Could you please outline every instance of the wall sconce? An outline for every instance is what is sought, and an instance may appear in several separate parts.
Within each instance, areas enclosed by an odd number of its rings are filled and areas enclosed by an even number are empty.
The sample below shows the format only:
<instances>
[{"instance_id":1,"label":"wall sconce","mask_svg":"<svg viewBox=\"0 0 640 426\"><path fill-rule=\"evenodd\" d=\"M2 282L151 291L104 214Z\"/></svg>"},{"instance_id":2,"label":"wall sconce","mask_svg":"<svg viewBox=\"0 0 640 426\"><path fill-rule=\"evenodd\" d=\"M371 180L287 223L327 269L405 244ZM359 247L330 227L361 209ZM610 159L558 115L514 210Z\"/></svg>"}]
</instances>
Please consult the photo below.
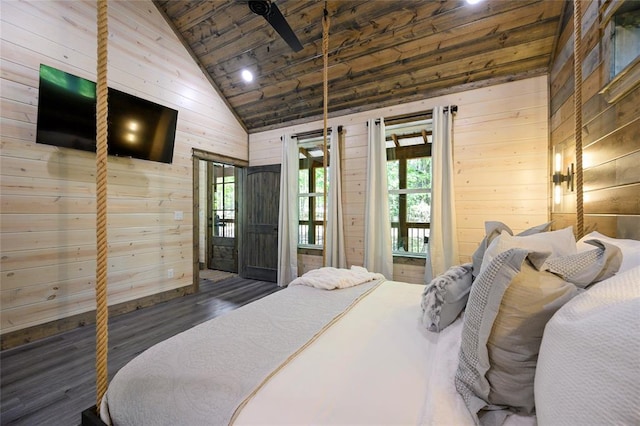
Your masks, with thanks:
<instances>
[{"instance_id":1,"label":"wall sconce","mask_svg":"<svg viewBox=\"0 0 640 426\"><path fill-rule=\"evenodd\" d=\"M562 157L560 153L555 153L555 162L554 173L552 177L552 181L554 184L554 200L555 204L560 204L561 199L562 195L562 189L561 185L563 182L567 182L567 189L573 192L574 190L574 164L572 163L567 169L567 175L562 174Z\"/></svg>"}]
</instances>

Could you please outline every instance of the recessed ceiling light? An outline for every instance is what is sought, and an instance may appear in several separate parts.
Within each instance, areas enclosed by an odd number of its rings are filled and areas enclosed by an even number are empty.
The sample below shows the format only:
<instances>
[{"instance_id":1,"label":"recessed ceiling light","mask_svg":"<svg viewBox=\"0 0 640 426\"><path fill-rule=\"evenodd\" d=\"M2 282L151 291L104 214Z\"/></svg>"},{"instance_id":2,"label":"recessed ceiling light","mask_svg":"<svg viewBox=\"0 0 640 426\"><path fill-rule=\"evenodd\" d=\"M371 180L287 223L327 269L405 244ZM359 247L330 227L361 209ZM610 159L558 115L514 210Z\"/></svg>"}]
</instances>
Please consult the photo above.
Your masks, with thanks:
<instances>
[{"instance_id":1,"label":"recessed ceiling light","mask_svg":"<svg viewBox=\"0 0 640 426\"><path fill-rule=\"evenodd\" d=\"M467 3L471 5L479 3L479 2L483 0L466 0Z\"/></svg>"},{"instance_id":2,"label":"recessed ceiling light","mask_svg":"<svg viewBox=\"0 0 640 426\"><path fill-rule=\"evenodd\" d=\"M246 82L250 82L253 81L253 75L249 70L245 69L241 72L242 77Z\"/></svg>"}]
</instances>

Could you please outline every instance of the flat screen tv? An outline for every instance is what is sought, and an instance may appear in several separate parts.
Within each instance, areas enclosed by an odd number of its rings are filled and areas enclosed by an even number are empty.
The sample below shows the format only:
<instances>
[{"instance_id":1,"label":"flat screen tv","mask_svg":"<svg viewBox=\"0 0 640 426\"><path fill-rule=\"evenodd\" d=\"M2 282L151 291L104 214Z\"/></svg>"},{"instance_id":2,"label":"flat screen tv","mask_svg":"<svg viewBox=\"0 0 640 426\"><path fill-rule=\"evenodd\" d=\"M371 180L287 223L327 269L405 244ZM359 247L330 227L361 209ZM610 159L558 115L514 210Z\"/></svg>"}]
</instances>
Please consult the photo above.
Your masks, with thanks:
<instances>
[{"instance_id":1,"label":"flat screen tv","mask_svg":"<svg viewBox=\"0 0 640 426\"><path fill-rule=\"evenodd\" d=\"M45 144L96 152L96 83L43 64L40 67L40 78L36 143ZM108 153L112 155L168 163L172 162L178 111L110 88L108 88Z\"/></svg>"}]
</instances>

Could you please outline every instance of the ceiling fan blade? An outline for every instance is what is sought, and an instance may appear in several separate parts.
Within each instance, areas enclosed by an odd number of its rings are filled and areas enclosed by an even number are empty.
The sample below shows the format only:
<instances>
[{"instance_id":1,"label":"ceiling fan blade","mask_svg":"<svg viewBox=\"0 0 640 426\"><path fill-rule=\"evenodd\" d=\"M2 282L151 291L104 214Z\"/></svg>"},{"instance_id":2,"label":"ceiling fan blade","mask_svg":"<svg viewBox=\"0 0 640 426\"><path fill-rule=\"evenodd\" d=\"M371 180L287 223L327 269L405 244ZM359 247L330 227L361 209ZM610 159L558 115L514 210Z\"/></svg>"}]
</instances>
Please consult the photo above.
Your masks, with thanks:
<instances>
[{"instance_id":1,"label":"ceiling fan blade","mask_svg":"<svg viewBox=\"0 0 640 426\"><path fill-rule=\"evenodd\" d=\"M301 51L303 47L299 40L282 14L275 3L272 3L270 9L269 14L265 17L270 24L295 52Z\"/></svg>"},{"instance_id":2,"label":"ceiling fan blade","mask_svg":"<svg viewBox=\"0 0 640 426\"><path fill-rule=\"evenodd\" d=\"M301 51L303 47L299 40L282 14L275 3L264 1L249 1L249 8L255 13L263 16L276 31L295 52Z\"/></svg>"}]
</instances>

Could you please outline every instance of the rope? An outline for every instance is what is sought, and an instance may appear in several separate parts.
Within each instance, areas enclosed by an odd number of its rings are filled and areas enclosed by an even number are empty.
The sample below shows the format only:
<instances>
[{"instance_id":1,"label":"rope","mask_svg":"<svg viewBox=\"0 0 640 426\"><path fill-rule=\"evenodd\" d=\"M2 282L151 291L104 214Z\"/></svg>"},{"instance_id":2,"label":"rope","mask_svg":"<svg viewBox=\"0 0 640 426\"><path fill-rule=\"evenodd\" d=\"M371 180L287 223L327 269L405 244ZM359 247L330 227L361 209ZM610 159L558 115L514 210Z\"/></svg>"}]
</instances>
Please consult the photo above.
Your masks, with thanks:
<instances>
[{"instance_id":1,"label":"rope","mask_svg":"<svg viewBox=\"0 0 640 426\"><path fill-rule=\"evenodd\" d=\"M323 37L322 41L323 59L323 122L324 126L323 131L323 157L324 179L323 215L323 228L324 232L323 241L323 266L326 266L326 236L327 197L327 183L328 179L327 172L327 166L328 154L327 145L328 123L328 61L329 39L329 17L327 7L327 2L325 2L324 14L322 23L323 27Z\"/></svg>"},{"instance_id":2,"label":"rope","mask_svg":"<svg viewBox=\"0 0 640 426\"><path fill-rule=\"evenodd\" d=\"M96 96L97 100L96 121L97 128L96 173L96 202L97 206L96 225L97 248L96 273L96 405L98 408L107 389L108 379L107 362L108 340L107 272L107 131L107 119L108 113L107 96L108 92L107 81L107 47L108 43L107 6L107 0L98 0L98 19L97 75Z\"/></svg>"},{"instance_id":3,"label":"rope","mask_svg":"<svg viewBox=\"0 0 640 426\"><path fill-rule=\"evenodd\" d=\"M583 196L583 174L582 151L582 52L582 31L581 33L582 17L581 0L574 0L574 76L575 80L574 85L574 104L575 126L576 177L576 212L577 216L576 229L576 236L579 240L584 234L584 219Z\"/></svg>"}]
</instances>

